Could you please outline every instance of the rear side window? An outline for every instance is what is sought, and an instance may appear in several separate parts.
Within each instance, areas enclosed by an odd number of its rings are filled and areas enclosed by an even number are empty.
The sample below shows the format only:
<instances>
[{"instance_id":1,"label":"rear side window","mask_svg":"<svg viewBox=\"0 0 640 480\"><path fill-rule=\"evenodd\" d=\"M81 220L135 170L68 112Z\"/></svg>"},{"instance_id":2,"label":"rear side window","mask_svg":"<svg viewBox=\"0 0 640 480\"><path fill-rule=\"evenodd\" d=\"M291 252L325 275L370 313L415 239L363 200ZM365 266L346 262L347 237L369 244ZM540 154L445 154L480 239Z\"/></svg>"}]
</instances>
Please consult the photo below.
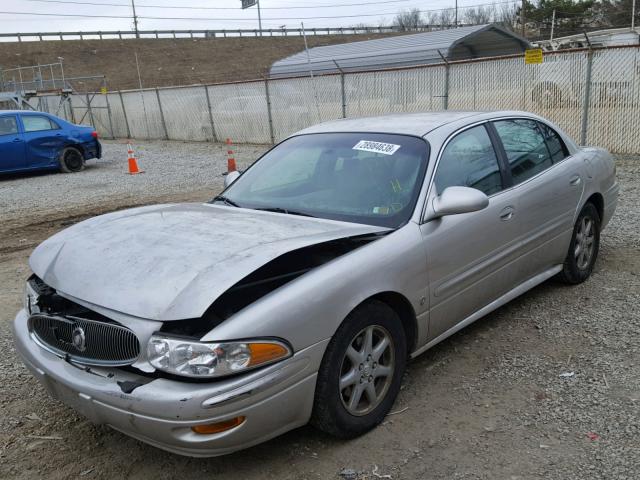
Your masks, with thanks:
<instances>
[{"instance_id":1,"label":"rear side window","mask_svg":"<svg viewBox=\"0 0 640 480\"><path fill-rule=\"evenodd\" d=\"M537 121L538 126L544 137L548 147L553 163L556 163L562 160L568 156L568 151L563 141L557 132L547 125Z\"/></svg>"},{"instance_id":2,"label":"rear side window","mask_svg":"<svg viewBox=\"0 0 640 480\"><path fill-rule=\"evenodd\" d=\"M4 116L0 118L0 135L4 135L17 134L18 132L16 116Z\"/></svg>"},{"instance_id":3,"label":"rear side window","mask_svg":"<svg viewBox=\"0 0 640 480\"><path fill-rule=\"evenodd\" d=\"M493 194L502 190L502 181L497 157L485 127L481 125L462 132L452 139L445 148L437 168L435 179L435 184L438 194L442 193L445 188L452 186L463 186L475 188L489 195Z\"/></svg>"},{"instance_id":4,"label":"rear side window","mask_svg":"<svg viewBox=\"0 0 640 480\"><path fill-rule=\"evenodd\" d=\"M55 123L50 121L48 117L36 115L30 115L28 116L22 116L23 125L24 125L25 132L30 132L50 130L56 129L60 128Z\"/></svg>"},{"instance_id":5,"label":"rear side window","mask_svg":"<svg viewBox=\"0 0 640 480\"><path fill-rule=\"evenodd\" d=\"M526 119L513 119L493 122L503 145L511 171L514 184L520 183L540 173L552 165L552 160L544 138L537 126L537 122Z\"/></svg>"}]
</instances>

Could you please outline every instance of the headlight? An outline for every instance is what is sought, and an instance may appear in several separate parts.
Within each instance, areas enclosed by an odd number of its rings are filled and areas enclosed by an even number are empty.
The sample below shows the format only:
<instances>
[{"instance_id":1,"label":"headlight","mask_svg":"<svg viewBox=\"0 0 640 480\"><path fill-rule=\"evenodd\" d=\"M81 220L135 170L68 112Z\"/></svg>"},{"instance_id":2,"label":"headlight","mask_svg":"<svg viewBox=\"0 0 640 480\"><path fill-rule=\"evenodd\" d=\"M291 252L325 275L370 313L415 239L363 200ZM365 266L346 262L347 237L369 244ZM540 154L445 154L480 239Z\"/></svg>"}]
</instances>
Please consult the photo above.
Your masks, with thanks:
<instances>
[{"instance_id":1,"label":"headlight","mask_svg":"<svg viewBox=\"0 0 640 480\"><path fill-rule=\"evenodd\" d=\"M157 334L151 337L147 345L147 359L156 369L180 376L206 378L219 377L241 372L269 364L288 357L292 354L290 348L282 342L270 340L250 340L237 342L209 343L195 341L181 338L164 336Z\"/></svg>"}]
</instances>

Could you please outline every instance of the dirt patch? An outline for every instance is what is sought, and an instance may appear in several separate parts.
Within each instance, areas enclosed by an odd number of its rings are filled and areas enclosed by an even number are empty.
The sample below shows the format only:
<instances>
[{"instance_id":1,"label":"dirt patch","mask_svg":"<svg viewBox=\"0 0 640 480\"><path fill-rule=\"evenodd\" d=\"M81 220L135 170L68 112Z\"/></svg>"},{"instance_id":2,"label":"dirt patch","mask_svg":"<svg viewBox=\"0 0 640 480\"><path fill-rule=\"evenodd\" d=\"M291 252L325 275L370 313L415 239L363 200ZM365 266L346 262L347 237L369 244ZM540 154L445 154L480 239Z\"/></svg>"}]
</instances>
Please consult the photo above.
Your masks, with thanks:
<instances>
[{"instance_id":1,"label":"dirt patch","mask_svg":"<svg viewBox=\"0 0 640 480\"><path fill-rule=\"evenodd\" d=\"M0 64L6 69L21 66L52 63L59 57L64 57L65 77L75 77L93 75L106 75L109 88L113 90L139 88L134 52L138 53L143 87L158 87L250 80L262 78L268 71L272 63L282 58L304 50L303 38L299 36L284 37L192 39L188 38L173 39L77 40L3 43L0 52ZM380 38L394 34L363 34L359 35L328 35L308 36L309 47L321 46Z\"/></svg>"}]
</instances>

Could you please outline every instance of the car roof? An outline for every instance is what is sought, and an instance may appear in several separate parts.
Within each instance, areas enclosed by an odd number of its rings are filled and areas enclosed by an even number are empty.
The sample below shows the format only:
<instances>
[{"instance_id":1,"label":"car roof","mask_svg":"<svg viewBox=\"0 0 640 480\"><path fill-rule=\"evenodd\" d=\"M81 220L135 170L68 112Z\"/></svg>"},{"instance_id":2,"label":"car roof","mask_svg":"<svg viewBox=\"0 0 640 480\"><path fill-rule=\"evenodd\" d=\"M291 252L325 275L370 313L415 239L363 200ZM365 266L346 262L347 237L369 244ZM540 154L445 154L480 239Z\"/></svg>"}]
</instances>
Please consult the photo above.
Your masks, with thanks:
<instances>
[{"instance_id":1,"label":"car roof","mask_svg":"<svg viewBox=\"0 0 640 480\"><path fill-rule=\"evenodd\" d=\"M481 115L487 112L469 111L440 111L431 112L404 114L392 114L379 116L341 119L325 122L299 131L295 135L314 133L343 132L363 132L400 134L422 136L435 129L452 122Z\"/></svg>"},{"instance_id":2,"label":"car roof","mask_svg":"<svg viewBox=\"0 0 640 480\"><path fill-rule=\"evenodd\" d=\"M16 114L28 114L49 115L53 116L52 115L46 112L37 111L25 110L0 110L0 115L11 114L15 115Z\"/></svg>"}]
</instances>

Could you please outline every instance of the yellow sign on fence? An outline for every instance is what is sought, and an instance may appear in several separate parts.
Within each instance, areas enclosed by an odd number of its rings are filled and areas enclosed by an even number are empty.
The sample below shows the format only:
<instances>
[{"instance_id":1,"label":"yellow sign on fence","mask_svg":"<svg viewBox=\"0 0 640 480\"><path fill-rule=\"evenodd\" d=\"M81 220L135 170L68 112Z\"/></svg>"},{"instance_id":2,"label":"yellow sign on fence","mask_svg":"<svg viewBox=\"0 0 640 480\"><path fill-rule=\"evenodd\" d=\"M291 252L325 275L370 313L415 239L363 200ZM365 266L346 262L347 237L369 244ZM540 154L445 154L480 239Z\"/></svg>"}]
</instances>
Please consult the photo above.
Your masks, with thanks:
<instances>
[{"instance_id":1,"label":"yellow sign on fence","mask_svg":"<svg viewBox=\"0 0 640 480\"><path fill-rule=\"evenodd\" d=\"M100 93L104 95L108 93L107 87L104 86L100 88Z\"/></svg>"},{"instance_id":2,"label":"yellow sign on fence","mask_svg":"<svg viewBox=\"0 0 640 480\"><path fill-rule=\"evenodd\" d=\"M543 50L539 48L534 49L527 49L525 52L525 64L539 64L543 63Z\"/></svg>"}]
</instances>

